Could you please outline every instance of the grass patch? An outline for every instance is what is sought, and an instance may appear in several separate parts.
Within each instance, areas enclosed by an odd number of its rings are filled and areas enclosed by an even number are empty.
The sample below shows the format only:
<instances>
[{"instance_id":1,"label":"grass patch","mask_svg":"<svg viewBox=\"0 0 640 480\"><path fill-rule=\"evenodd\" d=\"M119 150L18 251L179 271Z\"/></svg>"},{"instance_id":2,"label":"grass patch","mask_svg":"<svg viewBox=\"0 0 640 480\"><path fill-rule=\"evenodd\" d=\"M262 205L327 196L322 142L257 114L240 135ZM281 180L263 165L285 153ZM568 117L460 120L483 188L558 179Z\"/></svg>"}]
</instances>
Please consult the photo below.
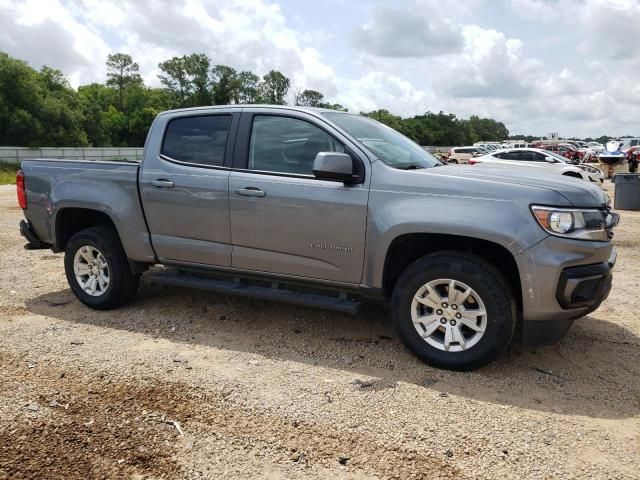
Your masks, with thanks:
<instances>
[{"instance_id":1,"label":"grass patch","mask_svg":"<svg viewBox=\"0 0 640 480\"><path fill-rule=\"evenodd\" d=\"M16 174L19 168L19 164L8 163L4 162L0 162L0 185L9 184L15 184Z\"/></svg>"}]
</instances>

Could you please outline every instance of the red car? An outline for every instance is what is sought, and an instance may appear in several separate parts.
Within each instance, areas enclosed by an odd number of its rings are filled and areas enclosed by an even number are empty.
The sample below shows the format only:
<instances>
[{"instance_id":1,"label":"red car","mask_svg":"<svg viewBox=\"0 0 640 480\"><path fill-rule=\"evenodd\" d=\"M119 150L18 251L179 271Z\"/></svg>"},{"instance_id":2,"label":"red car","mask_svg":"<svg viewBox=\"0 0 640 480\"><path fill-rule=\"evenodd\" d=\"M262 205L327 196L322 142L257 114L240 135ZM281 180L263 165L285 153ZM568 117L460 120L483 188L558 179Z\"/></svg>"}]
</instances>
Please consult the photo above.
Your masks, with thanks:
<instances>
[{"instance_id":1,"label":"red car","mask_svg":"<svg viewBox=\"0 0 640 480\"><path fill-rule=\"evenodd\" d=\"M572 163L579 163L583 161L588 161L590 158L585 158L586 152L581 151L577 149L571 144L551 144L539 143L534 145L534 147L554 152L559 154L568 159Z\"/></svg>"}]
</instances>

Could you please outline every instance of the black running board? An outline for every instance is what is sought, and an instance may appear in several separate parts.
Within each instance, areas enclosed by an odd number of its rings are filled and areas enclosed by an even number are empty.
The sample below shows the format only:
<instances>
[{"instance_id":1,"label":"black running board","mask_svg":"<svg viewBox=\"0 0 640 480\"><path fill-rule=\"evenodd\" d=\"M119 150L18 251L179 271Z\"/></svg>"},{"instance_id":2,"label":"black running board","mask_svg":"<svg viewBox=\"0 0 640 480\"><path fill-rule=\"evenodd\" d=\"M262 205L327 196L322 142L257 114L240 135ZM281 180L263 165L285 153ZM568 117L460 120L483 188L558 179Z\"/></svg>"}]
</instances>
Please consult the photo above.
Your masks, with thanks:
<instances>
[{"instance_id":1,"label":"black running board","mask_svg":"<svg viewBox=\"0 0 640 480\"><path fill-rule=\"evenodd\" d=\"M359 311L361 303L355 300L348 299L345 295L333 296L326 294L290 290L281 287L279 283L274 283L272 287L252 284L244 280L234 279L221 279L183 273L170 272L155 272L149 276L151 281L162 284L204 290L213 292L282 302L337 311L350 314L354 314Z\"/></svg>"}]
</instances>

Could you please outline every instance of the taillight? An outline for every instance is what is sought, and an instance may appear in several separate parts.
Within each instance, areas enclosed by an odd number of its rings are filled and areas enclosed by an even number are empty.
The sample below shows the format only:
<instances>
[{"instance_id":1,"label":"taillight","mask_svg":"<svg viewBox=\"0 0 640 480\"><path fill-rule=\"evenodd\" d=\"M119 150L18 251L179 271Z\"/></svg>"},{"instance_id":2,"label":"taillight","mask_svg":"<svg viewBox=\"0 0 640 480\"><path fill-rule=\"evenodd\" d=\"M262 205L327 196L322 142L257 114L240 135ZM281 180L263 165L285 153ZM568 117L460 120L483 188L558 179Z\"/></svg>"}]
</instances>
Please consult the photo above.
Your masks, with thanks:
<instances>
[{"instance_id":1,"label":"taillight","mask_svg":"<svg viewBox=\"0 0 640 480\"><path fill-rule=\"evenodd\" d=\"M27 209L27 203L25 187L25 180L24 175L22 170L18 170L16 177L16 182L17 194L19 206L23 209Z\"/></svg>"},{"instance_id":2,"label":"taillight","mask_svg":"<svg viewBox=\"0 0 640 480\"><path fill-rule=\"evenodd\" d=\"M478 163L477 161L473 159L469 159L468 162L468 164L473 165L477 164Z\"/></svg>"}]
</instances>

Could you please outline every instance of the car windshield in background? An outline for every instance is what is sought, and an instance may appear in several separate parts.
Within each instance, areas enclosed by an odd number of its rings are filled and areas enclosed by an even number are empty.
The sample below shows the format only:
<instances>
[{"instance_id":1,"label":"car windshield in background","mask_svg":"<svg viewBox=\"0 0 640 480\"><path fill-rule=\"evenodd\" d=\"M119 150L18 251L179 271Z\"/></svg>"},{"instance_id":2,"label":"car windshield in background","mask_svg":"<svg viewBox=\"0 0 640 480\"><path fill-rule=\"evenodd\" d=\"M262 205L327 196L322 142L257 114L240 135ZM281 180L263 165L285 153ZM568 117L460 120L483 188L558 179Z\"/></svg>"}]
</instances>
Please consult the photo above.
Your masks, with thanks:
<instances>
[{"instance_id":1,"label":"car windshield in background","mask_svg":"<svg viewBox=\"0 0 640 480\"><path fill-rule=\"evenodd\" d=\"M545 155L556 159L563 163L568 163L567 160L567 158L561 155L551 151L545 151Z\"/></svg>"},{"instance_id":2,"label":"car windshield in background","mask_svg":"<svg viewBox=\"0 0 640 480\"><path fill-rule=\"evenodd\" d=\"M437 158L403 135L388 127L374 120L362 116L345 113L331 112L325 112L324 115L359 141L385 163L395 168L404 169L411 169L428 168L443 165Z\"/></svg>"}]
</instances>

